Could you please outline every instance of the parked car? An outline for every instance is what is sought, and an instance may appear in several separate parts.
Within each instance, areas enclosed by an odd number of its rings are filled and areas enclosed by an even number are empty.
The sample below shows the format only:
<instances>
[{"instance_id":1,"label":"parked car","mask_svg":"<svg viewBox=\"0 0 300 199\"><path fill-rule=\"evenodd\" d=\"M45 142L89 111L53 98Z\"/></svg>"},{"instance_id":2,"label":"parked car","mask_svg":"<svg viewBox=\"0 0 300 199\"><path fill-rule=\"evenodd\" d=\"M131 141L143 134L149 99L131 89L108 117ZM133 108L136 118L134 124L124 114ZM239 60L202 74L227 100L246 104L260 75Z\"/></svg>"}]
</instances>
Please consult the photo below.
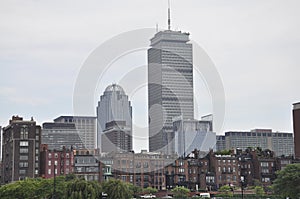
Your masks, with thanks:
<instances>
[{"instance_id":1,"label":"parked car","mask_svg":"<svg viewBox=\"0 0 300 199\"><path fill-rule=\"evenodd\" d=\"M156 198L156 196L151 194L149 194L141 196L141 198Z\"/></svg>"}]
</instances>

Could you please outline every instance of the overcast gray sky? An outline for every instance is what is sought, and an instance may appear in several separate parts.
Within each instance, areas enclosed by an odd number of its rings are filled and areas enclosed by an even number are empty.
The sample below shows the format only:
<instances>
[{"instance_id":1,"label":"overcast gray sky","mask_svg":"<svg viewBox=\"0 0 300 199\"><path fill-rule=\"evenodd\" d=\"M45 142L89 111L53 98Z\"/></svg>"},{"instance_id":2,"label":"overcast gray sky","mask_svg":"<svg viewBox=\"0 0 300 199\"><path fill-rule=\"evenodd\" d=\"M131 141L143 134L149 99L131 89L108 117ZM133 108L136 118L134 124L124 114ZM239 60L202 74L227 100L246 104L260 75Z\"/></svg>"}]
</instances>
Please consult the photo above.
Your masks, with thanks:
<instances>
[{"instance_id":1,"label":"overcast gray sky","mask_svg":"<svg viewBox=\"0 0 300 199\"><path fill-rule=\"evenodd\" d=\"M1 0L0 8L0 125L5 126L12 115L19 115L28 120L32 115L40 124L46 121L50 121L60 115L73 115L72 99L74 86L78 74L83 63L94 49L110 38L123 32L143 28L155 28L156 23L162 29L166 28L167 16L167 0L78 1L74 0L66 1L57 0L47 1L27 1ZM292 132L291 109L294 102L300 101L299 84L300 64L300 0L189 0L185 1L171 0L172 29L190 32L191 39L197 42L207 53L213 61L222 79L226 97L226 115L222 132L216 132L219 134L229 130L248 130L256 128L271 128L275 131L283 131ZM147 122L146 109L146 89L129 96L133 102L134 122L139 126L145 126ZM141 52L125 57L118 62L115 67L146 64L146 52ZM198 95L199 100L197 117L212 112L209 96L205 91L199 91L200 95L203 92L203 99ZM96 98L100 96L107 85L99 85ZM117 78L112 78L110 82L118 82ZM87 114L95 115L95 111ZM136 150L141 148L135 145Z\"/></svg>"}]
</instances>

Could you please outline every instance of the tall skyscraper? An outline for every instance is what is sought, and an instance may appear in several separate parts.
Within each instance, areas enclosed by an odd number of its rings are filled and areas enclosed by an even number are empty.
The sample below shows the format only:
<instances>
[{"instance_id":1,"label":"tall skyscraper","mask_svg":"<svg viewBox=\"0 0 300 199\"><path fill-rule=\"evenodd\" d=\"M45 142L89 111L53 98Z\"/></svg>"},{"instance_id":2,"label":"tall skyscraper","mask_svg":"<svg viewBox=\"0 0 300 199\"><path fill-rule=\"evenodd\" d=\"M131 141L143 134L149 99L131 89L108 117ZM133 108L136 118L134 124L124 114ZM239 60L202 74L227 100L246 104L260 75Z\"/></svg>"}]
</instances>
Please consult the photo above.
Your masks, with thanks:
<instances>
[{"instance_id":1,"label":"tall skyscraper","mask_svg":"<svg viewBox=\"0 0 300 199\"><path fill-rule=\"evenodd\" d=\"M9 125L3 128L3 143L2 166L2 182L6 184L15 181L21 180L27 178L34 178L39 176L39 159L40 155L39 153L41 133L41 127L37 125L33 119L26 121L21 117L13 116L11 120L9 121Z\"/></svg>"},{"instance_id":2,"label":"tall skyscraper","mask_svg":"<svg viewBox=\"0 0 300 199\"><path fill-rule=\"evenodd\" d=\"M98 141L97 139L98 147L101 151L101 142L102 144L101 138L103 133L106 128L106 124L109 122L116 121L123 121L125 122L124 127L125 125L127 129L129 129L128 133L131 138L132 136L132 107L127 95L125 93L122 87L116 84L111 84L113 85L110 85L105 89L104 94L100 97L100 101L98 102L97 111L97 133Z\"/></svg>"},{"instance_id":3,"label":"tall skyscraper","mask_svg":"<svg viewBox=\"0 0 300 199\"><path fill-rule=\"evenodd\" d=\"M294 138L294 144L295 158L300 159L300 102L298 103L293 104L293 120Z\"/></svg>"},{"instance_id":4,"label":"tall skyscraper","mask_svg":"<svg viewBox=\"0 0 300 199\"><path fill-rule=\"evenodd\" d=\"M97 136L96 117L90 116L61 116L53 120L56 123L74 123L80 137L85 147L85 148L93 150L94 149L98 146L96 146Z\"/></svg>"},{"instance_id":5,"label":"tall skyscraper","mask_svg":"<svg viewBox=\"0 0 300 199\"><path fill-rule=\"evenodd\" d=\"M180 31L173 31L169 29L168 30L157 32L151 40L151 47L148 51L148 102L149 124L149 151L160 151L171 155L174 151L174 143L173 120L176 117L180 116L183 120L194 119L193 94L193 76L192 53L192 44L189 43L189 33L184 33Z\"/></svg>"}]
</instances>

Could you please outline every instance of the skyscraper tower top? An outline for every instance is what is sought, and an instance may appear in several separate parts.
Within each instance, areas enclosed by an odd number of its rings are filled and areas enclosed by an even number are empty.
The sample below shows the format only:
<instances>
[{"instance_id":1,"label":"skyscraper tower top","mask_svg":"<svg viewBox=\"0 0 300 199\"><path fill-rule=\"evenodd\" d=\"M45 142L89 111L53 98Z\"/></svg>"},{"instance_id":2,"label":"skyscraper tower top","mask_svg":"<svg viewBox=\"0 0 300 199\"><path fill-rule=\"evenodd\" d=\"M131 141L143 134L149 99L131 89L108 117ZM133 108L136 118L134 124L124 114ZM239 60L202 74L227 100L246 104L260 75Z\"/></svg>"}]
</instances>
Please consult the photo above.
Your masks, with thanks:
<instances>
[{"instance_id":1,"label":"skyscraper tower top","mask_svg":"<svg viewBox=\"0 0 300 199\"><path fill-rule=\"evenodd\" d=\"M170 11L170 0L168 0L168 30L172 29L171 28L171 24Z\"/></svg>"},{"instance_id":2,"label":"skyscraper tower top","mask_svg":"<svg viewBox=\"0 0 300 199\"><path fill-rule=\"evenodd\" d=\"M114 83L115 84L112 84L108 86L107 87L105 90L105 92L122 92L120 93L125 95L125 93L122 87L121 86Z\"/></svg>"}]
</instances>

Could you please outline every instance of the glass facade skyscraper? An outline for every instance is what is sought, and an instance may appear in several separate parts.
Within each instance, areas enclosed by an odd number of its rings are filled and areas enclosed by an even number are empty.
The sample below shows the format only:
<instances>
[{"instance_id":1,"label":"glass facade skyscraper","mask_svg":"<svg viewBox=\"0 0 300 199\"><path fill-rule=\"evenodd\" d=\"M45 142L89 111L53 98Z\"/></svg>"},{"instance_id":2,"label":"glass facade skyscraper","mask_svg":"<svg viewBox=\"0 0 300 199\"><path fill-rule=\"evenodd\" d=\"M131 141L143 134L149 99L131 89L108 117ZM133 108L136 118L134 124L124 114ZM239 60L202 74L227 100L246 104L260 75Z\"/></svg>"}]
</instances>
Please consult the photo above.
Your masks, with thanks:
<instances>
[{"instance_id":1,"label":"glass facade skyscraper","mask_svg":"<svg viewBox=\"0 0 300 199\"><path fill-rule=\"evenodd\" d=\"M127 128L129 128L129 136L132 137L132 107L127 95L125 93L122 87L116 84L113 84L108 86L105 90L103 95L101 95L100 100L98 103L97 110L97 133L98 141L97 139L98 147L100 150L102 148L100 143L102 143L101 139L103 132L106 128L106 124L109 122L116 121L124 121Z\"/></svg>"},{"instance_id":2,"label":"glass facade skyscraper","mask_svg":"<svg viewBox=\"0 0 300 199\"><path fill-rule=\"evenodd\" d=\"M193 96L193 79L192 48L192 44L189 43L189 33L184 33L180 31L165 30L156 33L154 37L151 40L151 47L148 51L148 102L149 124L149 151L158 151L170 154L174 153L174 143L173 120L176 117L182 117L183 120L194 119Z\"/></svg>"}]
</instances>

